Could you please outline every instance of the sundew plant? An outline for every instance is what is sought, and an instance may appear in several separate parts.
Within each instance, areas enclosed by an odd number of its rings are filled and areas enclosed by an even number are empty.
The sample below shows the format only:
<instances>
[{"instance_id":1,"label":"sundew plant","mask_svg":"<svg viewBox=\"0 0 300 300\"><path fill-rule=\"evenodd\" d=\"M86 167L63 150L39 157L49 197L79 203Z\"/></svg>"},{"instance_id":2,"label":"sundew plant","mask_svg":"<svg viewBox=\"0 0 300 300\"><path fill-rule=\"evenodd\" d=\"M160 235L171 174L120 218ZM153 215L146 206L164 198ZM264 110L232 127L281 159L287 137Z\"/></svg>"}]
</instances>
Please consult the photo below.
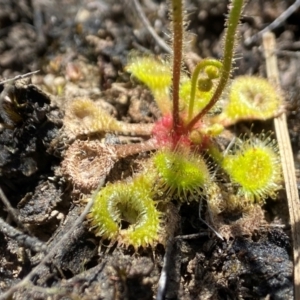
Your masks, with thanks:
<instances>
[{"instance_id":1,"label":"sundew plant","mask_svg":"<svg viewBox=\"0 0 300 300\"><path fill-rule=\"evenodd\" d=\"M88 216L89 223L97 235L125 246L141 247L152 246L158 242L163 242L161 237L164 225L164 204L174 200L178 203L207 200L207 208L213 215L223 212L251 210L254 205L262 205L267 198L276 198L282 180L280 162L277 145L269 133L251 134L236 138L230 149L223 150L218 143L218 138L225 128L244 120L264 120L274 117L280 110L282 101L275 89L263 78L248 76L243 76L232 79L232 73L240 19L244 4L244 0L234 0L230 2L223 45L223 56L221 60L210 58L202 59L190 75L184 68L185 23L184 0L170 0L170 7L172 42L172 54L169 60L160 60L152 56L136 56L130 59L126 69L138 82L147 86L151 91L162 116L153 124L148 142L134 145L105 146L93 144L82 149L80 142L69 148L63 167L67 175L76 183L74 172L75 167L70 160L76 158L83 165L84 158L77 153L91 153L108 162L104 169L108 171L117 159L135 153L152 150L149 158L139 173L134 175L131 180L110 182L93 194L94 204ZM72 103L67 114L72 121L88 128L85 133L94 132L140 133L146 128L143 124L136 126L117 121L89 100L78 99ZM216 180L216 172L224 174L222 180ZM97 183L86 190L96 189ZM76 184L80 187L81 182Z\"/></svg>"}]
</instances>

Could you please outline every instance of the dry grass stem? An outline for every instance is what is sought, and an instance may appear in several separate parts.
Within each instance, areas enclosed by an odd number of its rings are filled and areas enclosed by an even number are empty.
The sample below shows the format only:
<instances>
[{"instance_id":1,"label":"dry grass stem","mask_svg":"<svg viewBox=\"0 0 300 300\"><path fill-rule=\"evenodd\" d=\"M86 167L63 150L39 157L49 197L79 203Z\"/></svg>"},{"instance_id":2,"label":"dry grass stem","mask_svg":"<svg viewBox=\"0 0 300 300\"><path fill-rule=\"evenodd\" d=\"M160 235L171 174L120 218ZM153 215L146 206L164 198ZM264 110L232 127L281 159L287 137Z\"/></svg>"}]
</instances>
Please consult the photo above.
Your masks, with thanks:
<instances>
[{"instance_id":1,"label":"dry grass stem","mask_svg":"<svg viewBox=\"0 0 300 300\"><path fill-rule=\"evenodd\" d=\"M282 25L286 20L289 17L299 8L300 4L300 0L296 0L293 4L286 9L283 13L270 24L262 30L257 33L251 37L245 40L245 44L248 45L249 45L255 42L259 39L264 36L264 34L269 32Z\"/></svg>"},{"instance_id":2,"label":"dry grass stem","mask_svg":"<svg viewBox=\"0 0 300 300\"><path fill-rule=\"evenodd\" d=\"M300 299L300 205L297 186L294 161L288 129L287 127L286 114L284 113L274 119L275 129L280 152L286 191L290 219L292 231L293 247L294 273L294 299ZM276 47L276 41L273 33L265 33L263 37L263 43L266 59L267 75L270 81L278 88L280 84L279 79L279 73L277 65L277 58L275 53Z\"/></svg>"},{"instance_id":3,"label":"dry grass stem","mask_svg":"<svg viewBox=\"0 0 300 300\"><path fill-rule=\"evenodd\" d=\"M132 0L135 8L143 24L150 34L161 48L162 49L166 52L169 53L173 52L172 51L171 49L160 36L158 36L156 32L152 26L144 13L142 8L138 0Z\"/></svg>"}]
</instances>

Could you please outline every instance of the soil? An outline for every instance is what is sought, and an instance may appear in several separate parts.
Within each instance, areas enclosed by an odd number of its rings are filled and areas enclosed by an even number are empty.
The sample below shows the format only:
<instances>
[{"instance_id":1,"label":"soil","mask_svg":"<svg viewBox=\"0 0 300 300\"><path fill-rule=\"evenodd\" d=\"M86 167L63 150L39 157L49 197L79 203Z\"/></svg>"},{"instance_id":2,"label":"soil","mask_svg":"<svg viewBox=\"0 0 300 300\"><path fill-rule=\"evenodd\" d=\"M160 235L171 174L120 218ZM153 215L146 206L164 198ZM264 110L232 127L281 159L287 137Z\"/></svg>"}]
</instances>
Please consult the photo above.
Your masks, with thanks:
<instances>
[{"instance_id":1,"label":"soil","mask_svg":"<svg viewBox=\"0 0 300 300\"><path fill-rule=\"evenodd\" d=\"M160 116L148 89L133 82L124 68L133 51L143 54L154 54L161 57L168 56L146 29L131 0L102 0L96 1L70 0L54 1L0 0L0 76L2 80L37 70L41 71L29 77L0 85L0 118L1 122L0 143L0 186L14 210L10 211L5 203L0 200L0 215L3 220L0 231L0 299L156 299L166 248L163 244L137 250L109 244L95 236L87 221L79 219L86 203L90 186L82 188L65 175L62 165L68 147L77 139L86 140L86 127L74 135L64 130L64 114L74 98L87 98L97 102L106 111L122 122L150 124ZM293 299L293 282L292 243L285 196L283 191L277 201L267 201L262 214L248 226L250 230L232 230L224 240L219 239L198 218L198 203L184 204L179 208L175 202L170 210L176 210L175 215L168 223L176 237L167 250L171 252L164 299ZM276 35L281 83L286 102L289 128L298 176L300 176L300 77L296 75L299 67L300 10L299 9L273 31ZM187 69L191 68L200 57L220 57L222 53L222 38L228 2L224 1L187 0L188 29L191 33L187 46ZM260 38L247 45L244 41L272 22L295 1L250 0L246 7L241 26L241 39L237 49L235 75L244 74L266 76L264 58ZM96 179L108 182L131 176L147 156L147 152L110 162ZM169 29L167 1L141 1L142 9L158 35L168 43ZM109 145L144 141L144 136L120 136L110 134L97 137ZM13 291L13 296L5 298L6 293L22 281L35 267L34 276ZM270 128L270 123L256 123L253 128ZM232 132L241 132L247 124L232 128ZM53 251L46 261L41 261L49 251ZM12 100L8 104L5 97ZM226 216L233 219L239 216Z\"/></svg>"}]
</instances>

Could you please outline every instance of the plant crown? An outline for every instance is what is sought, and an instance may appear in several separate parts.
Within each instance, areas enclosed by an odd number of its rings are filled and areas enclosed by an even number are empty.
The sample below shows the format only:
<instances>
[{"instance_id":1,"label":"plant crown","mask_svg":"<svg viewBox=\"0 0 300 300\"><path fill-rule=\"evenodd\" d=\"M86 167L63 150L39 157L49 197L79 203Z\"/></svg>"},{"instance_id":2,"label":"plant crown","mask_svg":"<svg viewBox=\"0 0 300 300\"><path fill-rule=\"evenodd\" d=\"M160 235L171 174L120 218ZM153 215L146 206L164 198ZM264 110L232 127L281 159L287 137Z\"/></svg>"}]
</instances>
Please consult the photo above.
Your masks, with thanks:
<instances>
[{"instance_id":1,"label":"plant crown","mask_svg":"<svg viewBox=\"0 0 300 300\"><path fill-rule=\"evenodd\" d=\"M232 150L222 152L217 142L225 127L235 124L243 120L264 120L274 117L279 111L282 101L272 86L264 79L251 76L241 76L229 81L232 72L240 17L244 6L244 0L231 0L223 49L224 51L222 61L207 57L199 62L190 76L182 68L185 59L184 46L184 15L183 0L171 0L170 13L172 18L173 52L171 60L163 60L150 56L136 56L129 61L126 69L136 79L150 89L161 113L161 118L154 123L151 134L157 152L152 154L142 173L128 183L123 182L111 183L94 194L95 203L89 215L90 222L95 230L96 234L126 246L131 245L135 248L142 246L152 245L159 240L161 230L163 226L163 211L158 211L157 207L160 202L173 200L188 201L206 199L210 209L219 213L223 210L249 210L256 203L262 204L267 197L275 198L282 182L280 163L276 142L267 134L251 135L238 138ZM73 104L73 110L93 126L97 123L97 130L107 132L122 131L122 124L98 109L94 109L87 100ZM215 191L222 190L225 185L219 185L215 179L219 169L227 173L228 183L232 188L229 196L219 201L214 197ZM130 224L124 228L124 223Z\"/></svg>"}]
</instances>

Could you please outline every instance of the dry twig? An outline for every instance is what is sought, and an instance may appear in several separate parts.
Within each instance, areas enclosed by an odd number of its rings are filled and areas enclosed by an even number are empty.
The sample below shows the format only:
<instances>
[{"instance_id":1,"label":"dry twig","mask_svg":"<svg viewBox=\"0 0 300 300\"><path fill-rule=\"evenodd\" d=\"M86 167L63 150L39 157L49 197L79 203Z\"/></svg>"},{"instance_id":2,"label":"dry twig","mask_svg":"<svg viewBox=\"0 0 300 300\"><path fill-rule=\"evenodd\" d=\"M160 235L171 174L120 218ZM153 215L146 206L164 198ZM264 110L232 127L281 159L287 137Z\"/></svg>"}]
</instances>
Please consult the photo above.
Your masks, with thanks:
<instances>
[{"instance_id":1,"label":"dry twig","mask_svg":"<svg viewBox=\"0 0 300 300\"><path fill-rule=\"evenodd\" d=\"M277 18L270 24L262 30L257 33L251 37L245 40L245 44L248 45L249 45L255 42L262 37L266 33L273 30L278 27L291 15L299 8L300 4L300 0L296 0L293 5L292 5L287 9Z\"/></svg>"},{"instance_id":2,"label":"dry twig","mask_svg":"<svg viewBox=\"0 0 300 300\"><path fill-rule=\"evenodd\" d=\"M163 39L159 37L151 25L144 13L138 0L132 0L136 10L143 24L150 34L161 48L168 53L171 53L171 48L165 43Z\"/></svg>"},{"instance_id":3,"label":"dry twig","mask_svg":"<svg viewBox=\"0 0 300 300\"><path fill-rule=\"evenodd\" d=\"M170 271L171 266L172 268L171 262L171 258L173 250L174 244L174 238L172 237L170 237L166 244L166 252L164 256L163 265L163 266L159 280L158 285L158 289L156 297L157 300L163 300L165 295L166 287Z\"/></svg>"},{"instance_id":4,"label":"dry twig","mask_svg":"<svg viewBox=\"0 0 300 300\"><path fill-rule=\"evenodd\" d=\"M294 299L300 299L300 204L299 200L293 155L287 126L286 115L284 113L274 119L275 130L280 152L281 159L286 192L291 225L292 230L293 248L294 272ZM274 33L265 33L263 37L263 44L265 52L267 72L267 75L270 81L278 87L280 86L279 77L279 73L277 65L277 58L275 53L276 43Z\"/></svg>"},{"instance_id":5,"label":"dry twig","mask_svg":"<svg viewBox=\"0 0 300 300\"><path fill-rule=\"evenodd\" d=\"M87 204L84 210L73 225L62 237L53 247L48 253L34 269L24 278L18 283L12 287L0 296L0 300L3 300L10 299L15 292L19 289L30 285L31 283L32 278L36 275L40 268L46 264L54 255L59 247L72 235L76 228L78 226L82 224L86 216L89 212L92 206L94 201L93 197L92 197ZM103 183L99 185L99 189L104 183L103 181Z\"/></svg>"},{"instance_id":6,"label":"dry twig","mask_svg":"<svg viewBox=\"0 0 300 300\"><path fill-rule=\"evenodd\" d=\"M3 220L0 217L0 231L5 235L16 241L19 245L24 246L36 252L45 251L47 248L45 244L43 242L36 238L23 233L8 224Z\"/></svg>"},{"instance_id":7,"label":"dry twig","mask_svg":"<svg viewBox=\"0 0 300 300\"><path fill-rule=\"evenodd\" d=\"M1 187L0 188L0 198L6 208L6 209L9 214L9 215L17 225L25 231L29 233L30 233L30 230L25 226L24 225L19 219L17 210L12 207L9 201L3 191Z\"/></svg>"},{"instance_id":8,"label":"dry twig","mask_svg":"<svg viewBox=\"0 0 300 300\"><path fill-rule=\"evenodd\" d=\"M31 72L24 74L15 76L14 78L7 79L0 82L0 85L2 85L6 83L15 81L21 79L28 77L35 74L39 72L39 70Z\"/></svg>"}]
</instances>

